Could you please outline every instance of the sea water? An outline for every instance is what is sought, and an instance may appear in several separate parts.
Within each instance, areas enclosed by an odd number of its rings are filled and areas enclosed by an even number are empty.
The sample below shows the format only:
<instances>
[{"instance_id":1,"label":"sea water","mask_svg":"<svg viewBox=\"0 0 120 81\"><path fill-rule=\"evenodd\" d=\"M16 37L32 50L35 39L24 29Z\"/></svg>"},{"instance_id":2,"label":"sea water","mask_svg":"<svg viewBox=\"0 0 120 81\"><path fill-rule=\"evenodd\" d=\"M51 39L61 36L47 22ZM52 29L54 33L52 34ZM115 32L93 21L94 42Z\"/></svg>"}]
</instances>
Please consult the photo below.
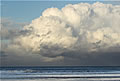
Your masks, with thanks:
<instances>
[{"instance_id":1,"label":"sea water","mask_svg":"<svg viewBox=\"0 0 120 81\"><path fill-rule=\"evenodd\" d=\"M3 81L120 81L120 67L115 66L111 67L110 66L106 67L102 66L96 66L92 67L84 66L53 66L55 67L51 66L48 66L44 67L1 67L0 70L0 80Z\"/></svg>"}]
</instances>

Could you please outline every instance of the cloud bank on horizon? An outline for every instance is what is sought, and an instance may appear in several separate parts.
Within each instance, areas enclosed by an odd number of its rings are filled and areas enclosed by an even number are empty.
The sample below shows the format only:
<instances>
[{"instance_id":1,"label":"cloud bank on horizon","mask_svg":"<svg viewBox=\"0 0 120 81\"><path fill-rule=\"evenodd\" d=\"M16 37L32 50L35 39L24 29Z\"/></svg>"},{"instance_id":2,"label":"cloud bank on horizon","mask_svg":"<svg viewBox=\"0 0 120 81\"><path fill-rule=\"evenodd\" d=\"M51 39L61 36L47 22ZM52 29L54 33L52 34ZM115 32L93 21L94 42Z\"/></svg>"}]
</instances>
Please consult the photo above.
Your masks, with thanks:
<instances>
[{"instance_id":1,"label":"cloud bank on horizon","mask_svg":"<svg viewBox=\"0 0 120 81\"><path fill-rule=\"evenodd\" d=\"M107 54L109 57L109 53L115 53L120 54L120 9L120 5L105 4L98 2L97 2L93 4L85 3L73 4L75 5L69 4L67 5L61 9L55 8L49 8L44 11L40 17L33 20L32 21L29 25L24 26L23 30L25 33L17 37L13 40L12 44L8 45L7 49L5 49L9 52L16 53L20 52L20 54L39 54L41 61L46 62L51 62L61 60L65 60L70 57L73 59L77 59L76 58L80 60L82 56L88 56L92 54L95 54L95 56L102 54Z\"/></svg>"}]
</instances>

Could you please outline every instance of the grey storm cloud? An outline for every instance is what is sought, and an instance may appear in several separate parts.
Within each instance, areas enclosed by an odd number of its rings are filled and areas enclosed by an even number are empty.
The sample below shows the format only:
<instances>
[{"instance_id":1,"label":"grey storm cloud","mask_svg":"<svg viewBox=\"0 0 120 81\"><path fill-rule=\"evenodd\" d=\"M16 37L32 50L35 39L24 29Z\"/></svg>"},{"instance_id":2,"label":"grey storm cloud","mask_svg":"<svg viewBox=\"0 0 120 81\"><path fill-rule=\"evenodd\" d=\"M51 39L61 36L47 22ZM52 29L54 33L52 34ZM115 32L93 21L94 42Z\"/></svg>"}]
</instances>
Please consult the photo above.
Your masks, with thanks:
<instances>
[{"instance_id":1,"label":"grey storm cloud","mask_svg":"<svg viewBox=\"0 0 120 81\"><path fill-rule=\"evenodd\" d=\"M29 24L23 27L22 31L26 32L24 35L22 34L16 37L15 38L12 43L6 48L7 52L14 54L18 53L18 56L24 56L28 57L38 55L37 57L33 57L33 58L37 58L41 63L49 62L50 63L56 63L57 62L64 65L69 64L74 65L74 63L79 64L94 65L98 65L95 63L106 65L106 64L110 65L110 63L114 65L120 64L117 62L119 61L118 57L120 57L120 30L119 32L120 26L120 7L119 5L105 4L98 2L97 2L93 4L85 3L73 4L75 5L69 4L67 5L61 9L55 8L49 8L44 11L40 17L35 19Z\"/></svg>"}]
</instances>

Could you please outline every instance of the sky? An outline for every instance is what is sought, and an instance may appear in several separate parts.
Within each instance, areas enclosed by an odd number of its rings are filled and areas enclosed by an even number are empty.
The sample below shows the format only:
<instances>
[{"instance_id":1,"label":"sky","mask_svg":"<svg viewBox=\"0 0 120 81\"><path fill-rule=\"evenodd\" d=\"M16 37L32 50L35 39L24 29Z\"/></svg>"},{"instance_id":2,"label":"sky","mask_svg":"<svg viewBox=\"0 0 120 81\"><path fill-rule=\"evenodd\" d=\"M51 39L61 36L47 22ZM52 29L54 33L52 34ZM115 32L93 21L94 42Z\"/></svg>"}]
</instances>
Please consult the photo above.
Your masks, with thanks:
<instances>
[{"instance_id":1,"label":"sky","mask_svg":"<svg viewBox=\"0 0 120 81\"><path fill-rule=\"evenodd\" d=\"M67 4L74 4L78 3L83 2L93 3L97 1L102 1L100 2L106 3L119 4L119 1L104 1L98 0L94 1L96 0L92 1L93 0L89 1L90 0L86 1L79 1L81 0L74 1L70 0L72 1L68 0L68 1L61 0L63 1L54 1L56 0L51 1L47 0L49 1L39 1L41 0L35 1L31 1L33 0L29 1L25 0L26 1L22 0L24 1L14 0L4 0L0 3L2 3L1 6L1 15L4 19L4 17L7 18L11 18L13 20L20 22L30 22L34 19L40 16L41 16L42 12L46 9L48 8L55 7L60 9L66 5Z\"/></svg>"},{"instance_id":2,"label":"sky","mask_svg":"<svg viewBox=\"0 0 120 81\"><path fill-rule=\"evenodd\" d=\"M120 25L119 20L120 22L120 1L104 1L100 0L88 1L62 1L39 1L21 0L23 1L15 0L2 0L1 5L1 21L1 28L0 32L1 38L0 37L1 42L0 53L1 66L67 66L118 66L120 65L119 60L120 62L120 33L119 29Z\"/></svg>"}]
</instances>

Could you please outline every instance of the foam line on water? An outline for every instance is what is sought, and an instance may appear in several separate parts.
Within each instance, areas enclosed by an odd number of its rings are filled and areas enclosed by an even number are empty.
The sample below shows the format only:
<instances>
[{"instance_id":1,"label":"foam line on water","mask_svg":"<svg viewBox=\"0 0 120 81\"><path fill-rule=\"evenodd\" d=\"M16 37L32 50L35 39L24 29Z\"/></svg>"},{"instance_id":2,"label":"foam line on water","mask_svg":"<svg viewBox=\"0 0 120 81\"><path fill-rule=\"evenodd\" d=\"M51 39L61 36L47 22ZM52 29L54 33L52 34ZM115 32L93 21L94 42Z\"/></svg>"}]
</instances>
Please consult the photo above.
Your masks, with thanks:
<instances>
[{"instance_id":1,"label":"foam line on water","mask_svg":"<svg viewBox=\"0 0 120 81\"><path fill-rule=\"evenodd\" d=\"M1 76L1 79L8 78L8 79L11 78L120 78L120 74L107 74L97 75L93 74L95 75L20 75L10 76L12 75L6 76Z\"/></svg>"}]
</instances>

